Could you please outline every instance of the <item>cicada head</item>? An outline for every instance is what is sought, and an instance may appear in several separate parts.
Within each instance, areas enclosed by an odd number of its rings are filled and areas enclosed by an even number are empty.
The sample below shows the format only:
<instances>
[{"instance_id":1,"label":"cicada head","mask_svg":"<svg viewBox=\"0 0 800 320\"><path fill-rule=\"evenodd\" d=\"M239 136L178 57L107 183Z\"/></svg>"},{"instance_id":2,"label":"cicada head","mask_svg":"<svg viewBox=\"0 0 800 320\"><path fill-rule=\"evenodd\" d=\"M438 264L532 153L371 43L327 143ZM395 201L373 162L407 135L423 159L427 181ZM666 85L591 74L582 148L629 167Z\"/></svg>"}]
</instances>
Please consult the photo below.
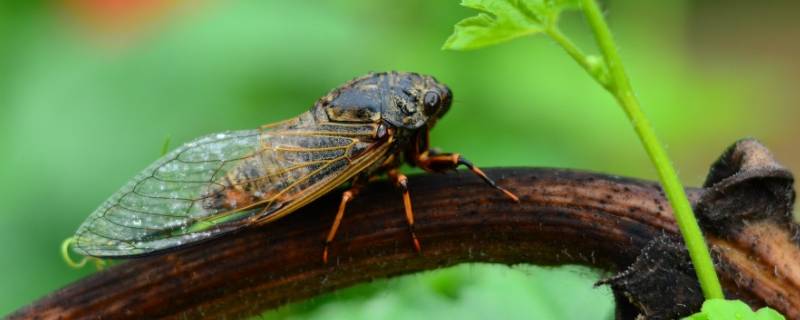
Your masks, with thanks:
<instances>
[{"instance_id":1,"label":"cicada head","mask_svg":"<svg viewBox=\"0 0 800 320\"><path fill-rule=\"evenodd\" d=\"M449 109L452 99L452 93L449 88L432 77L415 73L395 72L375 73L354 79L321 99L317 107L322 108L330 121L337 122L376 122L385 121L395 127L413 130L426 126L430 127Z\"/></svg>"}]
</instances>

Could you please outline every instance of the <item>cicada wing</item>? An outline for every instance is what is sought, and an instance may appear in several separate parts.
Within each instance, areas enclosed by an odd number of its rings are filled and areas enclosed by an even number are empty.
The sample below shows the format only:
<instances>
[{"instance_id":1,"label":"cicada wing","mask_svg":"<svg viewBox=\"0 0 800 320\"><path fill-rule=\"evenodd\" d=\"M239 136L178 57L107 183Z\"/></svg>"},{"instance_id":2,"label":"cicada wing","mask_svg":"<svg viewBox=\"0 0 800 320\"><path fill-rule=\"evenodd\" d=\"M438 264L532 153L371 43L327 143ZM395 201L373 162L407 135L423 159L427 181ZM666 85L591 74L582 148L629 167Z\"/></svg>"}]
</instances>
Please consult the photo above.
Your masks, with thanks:
<instances>
[{"instance_id":1,"label":"cicada wing","mask_svg":"<svg viewBox=\"0 0 800 320\"><path fill-rule=\"evenodd\" d=\"M296 121L287 124L255 130L229 132L209 135L192 141L169 153L146 169L93 212L77 231L75 250L81 254L104 257L120 257L141 255L168 249L211 238L249 224L259 219L283 216L339 185L376 161L387 152L389 140L372 140L375 128L371 125L320 125L305 121Z\"/></svg>"},{"instance_id":2,"label":"cicada wing","mask_svg":"<svg viewBox=\"0 0 800 320\"><path fill-rule=\"evenodd\" d=\"M208 135L190 142L169 153L148 167L102 204L77 230L75 250L82 254L97 256L131 256L168 248L209 237L222 232L225 228L209 228L200 232L157 237L153 235L163 234L167 230L179 230L190 225L195 220L215 214L215 210L203 209L202 200L210 186L232 166L241 161L255 156L258 152L261 133L257 129Z\"/></svg>"}]
</instances>

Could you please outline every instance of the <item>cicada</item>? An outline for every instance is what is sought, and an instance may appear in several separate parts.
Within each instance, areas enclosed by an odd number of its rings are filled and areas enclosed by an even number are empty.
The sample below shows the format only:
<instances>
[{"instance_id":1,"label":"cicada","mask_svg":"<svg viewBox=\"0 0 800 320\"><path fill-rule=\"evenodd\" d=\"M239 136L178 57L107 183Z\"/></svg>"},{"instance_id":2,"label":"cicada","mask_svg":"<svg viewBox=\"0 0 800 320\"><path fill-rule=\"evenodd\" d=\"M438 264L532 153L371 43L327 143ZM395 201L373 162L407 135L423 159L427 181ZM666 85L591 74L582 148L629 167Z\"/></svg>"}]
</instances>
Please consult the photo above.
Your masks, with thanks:
<instances>
[{"instance_id":1,"label":"cicada","mask_svg":"<svg viewBox=\"0 0 800 320\"><path fill-rule=\"evenodd\" d=\"M319 99L310 110L294 118L250 130L223 132L198 138L168 153L148 167L102 204L78 229L74 238L74 250L83 255L99 257L128 257L154 253L211 238L240 228L266 224L286 216L338 187L349 183L349 188L343 192L339 208L323 245L323 260L327 262L329 245L333 240L347 205L372 178L385 174L400 190L414 248L419 251L420 244L414 232L414 219L406 177L397 170L404 161L430 172L444 172L464 165L490 185L518 201L515 195L500 187L480 170L459 154L434 152L429 149L428 131L449 109L452 99L452 90L432 77L414 73L386 72L373 73L351 80Z\"/></svg>"}]
</instances>

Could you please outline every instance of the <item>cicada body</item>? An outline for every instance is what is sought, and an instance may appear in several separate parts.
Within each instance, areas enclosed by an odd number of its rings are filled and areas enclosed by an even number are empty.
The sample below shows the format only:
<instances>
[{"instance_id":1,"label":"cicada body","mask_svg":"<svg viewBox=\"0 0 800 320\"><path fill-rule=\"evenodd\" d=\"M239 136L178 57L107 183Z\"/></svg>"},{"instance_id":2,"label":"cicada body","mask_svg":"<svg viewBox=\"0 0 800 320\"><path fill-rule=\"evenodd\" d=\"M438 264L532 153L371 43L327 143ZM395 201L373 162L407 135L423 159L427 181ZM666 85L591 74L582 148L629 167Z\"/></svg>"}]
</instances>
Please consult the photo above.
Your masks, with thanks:
<instances>
[{"instance_id":1,"label":"cicada body","mask_svg":"<svg viewBox=\"0 0 800 320\"><path fill-rule=\"evenodd\" d=\"M211 238L243 227L271 222L292 212L347 182L351 182L351 187L343 197L343 203L327 238L324 256L327 260L327 244L332 241L347 202L354 197L369 177L385 173L403 190L409 225L413 227L413 218L404 177L396 170L403 158L429 171L441 171L465 164L495 187L499 188L481 172L456 154L433 154L428 151L428 130L449 108L452 98L451 90L431 77L412 73L391 72L370 74L350 81L319 99L310 110L294 118L252 130L227 132L209 135L190 142L167 154L147 168L99 207L79 228L75 236L74 249L80 254L99 257L127 257L154 253ZM415 247L420 248L414 235Z\"/></svg>"}]
</instances>

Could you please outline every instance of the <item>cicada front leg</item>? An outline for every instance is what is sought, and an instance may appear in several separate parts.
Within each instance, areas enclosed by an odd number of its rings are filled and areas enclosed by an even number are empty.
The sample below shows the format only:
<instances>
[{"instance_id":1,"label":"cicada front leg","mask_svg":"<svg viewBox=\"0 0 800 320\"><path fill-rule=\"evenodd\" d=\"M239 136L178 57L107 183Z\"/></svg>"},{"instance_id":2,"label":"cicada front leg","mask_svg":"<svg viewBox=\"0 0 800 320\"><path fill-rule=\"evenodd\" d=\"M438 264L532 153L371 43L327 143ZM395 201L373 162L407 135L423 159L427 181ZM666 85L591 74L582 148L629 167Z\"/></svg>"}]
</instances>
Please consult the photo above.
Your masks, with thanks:
<instances>
[{"instance_id":1,"label":"cicada front leg","mask_svg":"<svg viewBox=\"0 0 800 320\"><path fill-rule=\"evenodd\" d=\"M432 150L426 150L423 152L419 153L415 161L416 165L424 170L431 172L442 172L455 169L460 165L464 165L472 172L483 180L492 187L502 192L511 199L516 202L519 202L519 198L514 194L506 189L499 186L480 169L458 153L439 153Z\"/></svg>"},{"instance_id":2,"label":"cicada front leg","mask_svg":"<svg viewBox=\"0 0 800 320\"><path fill-rule=\"evenodd\" d=\"M415 164L425 170L433 172L441 172L454 169L460 165L464 165L481 178L492 187L501 191L514 201L519 202L518 197L509 191L499 186L481 170L459 154L449 153L436 153L430 150L426 150L425 152L418 154ZM415 226L413 210L407 182L408 178L395 167L386 171L391 182L402 192L404 208L410 234L415 248L417 252L421 252L421 246L415 232Z\"/></svg>"}]
</instances>

